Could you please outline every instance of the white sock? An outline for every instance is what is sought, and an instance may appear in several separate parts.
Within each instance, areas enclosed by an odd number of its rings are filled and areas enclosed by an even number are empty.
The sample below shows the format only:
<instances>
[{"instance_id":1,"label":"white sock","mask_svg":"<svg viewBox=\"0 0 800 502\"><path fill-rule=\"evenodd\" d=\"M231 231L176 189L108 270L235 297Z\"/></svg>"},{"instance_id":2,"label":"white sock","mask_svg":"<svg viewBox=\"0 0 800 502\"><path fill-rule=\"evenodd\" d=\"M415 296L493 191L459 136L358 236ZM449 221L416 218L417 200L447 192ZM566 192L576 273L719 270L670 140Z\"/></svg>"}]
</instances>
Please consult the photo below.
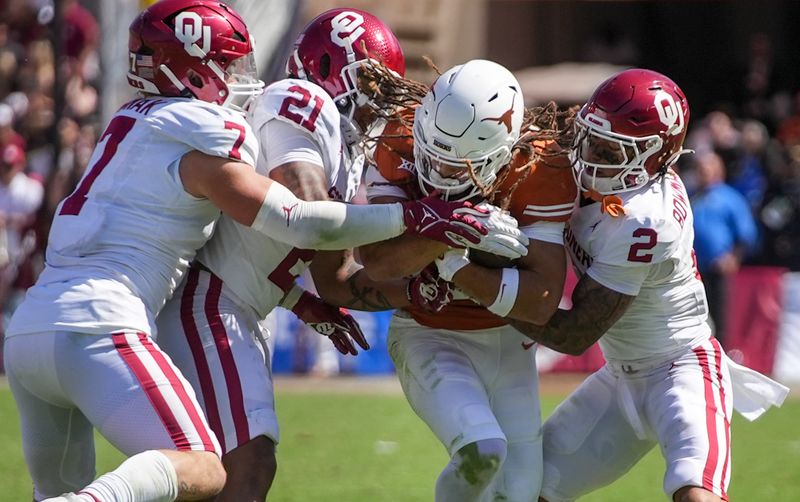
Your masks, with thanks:
<instances>
[{"instance_id":1,"label":"white sock","mask_svg":"<svg viewBox=\"0 0 800 502\"><path fill-rule=\"evenodd\" d=\"M178 492L177 474L174 467L168 458L159 451L151 450L133 456L124 461L117 469L101 476L78 493L84 497L88 494L96 498L92 500L124 502L171 502L176 500Z\"/></svg>"}]
</instances>

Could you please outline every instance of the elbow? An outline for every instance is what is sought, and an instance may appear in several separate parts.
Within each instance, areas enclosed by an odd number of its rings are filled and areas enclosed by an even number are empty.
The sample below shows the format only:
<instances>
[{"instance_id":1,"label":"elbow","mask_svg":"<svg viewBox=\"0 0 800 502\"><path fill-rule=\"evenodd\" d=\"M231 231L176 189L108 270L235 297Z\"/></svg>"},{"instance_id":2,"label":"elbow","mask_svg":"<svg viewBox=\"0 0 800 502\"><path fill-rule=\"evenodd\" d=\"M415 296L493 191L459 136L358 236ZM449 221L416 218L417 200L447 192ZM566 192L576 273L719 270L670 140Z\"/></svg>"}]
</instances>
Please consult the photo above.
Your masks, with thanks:
<instances>
[{"instance_id":1,"label":"elbow","mask_svg":"<svg viewBox=\"0 0 800 502\"><path fill-rule=\"evenodd\" d=\"M560 352L573 356L581 356L595 344L601 337L602 333L589 333L587 337L579 337L573 336L566 339Z\"/></svg>"},{"instance_id":2,"label":"elbow","mask_svg":"<svg viewBox=\"0 0 800 502\"><path fill-rule=\"evenodd\" d=\"M539 326L543 326L547 325L554 313L555 313L556 309L549 310L543 310L535 311L535 310L531 312L532 314L528 320L530 322Z\"/></svg>"},{"instance_id":3,"label":"elbow","mask_svg":"<svg viewBox=\"0 0 800 502\"><path fill-rule=\"evenodd\" d=\"M535 305L530 308L522 308L522 320L526 321L538 326L546 326L553 316L558 310L558 303L551 303L553 304L541 305Z\"/></svg>"}]
</instances>

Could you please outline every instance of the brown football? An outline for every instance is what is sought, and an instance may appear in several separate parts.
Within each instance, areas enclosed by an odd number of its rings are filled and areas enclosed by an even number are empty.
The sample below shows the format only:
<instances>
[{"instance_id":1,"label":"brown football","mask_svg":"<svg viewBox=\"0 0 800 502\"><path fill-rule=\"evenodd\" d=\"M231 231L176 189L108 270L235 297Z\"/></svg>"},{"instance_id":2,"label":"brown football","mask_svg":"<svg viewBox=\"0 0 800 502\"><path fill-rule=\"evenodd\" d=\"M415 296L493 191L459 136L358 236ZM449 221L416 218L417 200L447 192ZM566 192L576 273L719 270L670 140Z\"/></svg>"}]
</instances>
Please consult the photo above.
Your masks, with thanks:
<instances>
[{"instance_id":1,"label":"brown football","mask_svg":"<svg viewBox=\"0 0 800 502\"><path fill-rule=\"evenodd\" d=\"M469 249L469 259L473 262L484 267L494 269L515 267L517 260L513 260L508 258L496 255L488 252L475 249Z\"/></svg>"}]
</instances>

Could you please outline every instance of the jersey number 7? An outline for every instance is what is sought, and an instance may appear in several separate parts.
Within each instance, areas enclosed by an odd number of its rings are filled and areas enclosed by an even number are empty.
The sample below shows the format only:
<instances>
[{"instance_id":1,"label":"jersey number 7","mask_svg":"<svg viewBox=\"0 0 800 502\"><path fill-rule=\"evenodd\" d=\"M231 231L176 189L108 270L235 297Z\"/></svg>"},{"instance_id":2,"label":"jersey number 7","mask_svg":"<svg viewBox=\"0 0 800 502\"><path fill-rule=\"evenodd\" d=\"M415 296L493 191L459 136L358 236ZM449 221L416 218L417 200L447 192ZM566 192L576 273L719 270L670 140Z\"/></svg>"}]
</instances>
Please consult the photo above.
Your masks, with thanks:
<instances>
[{"instance_id":1,"label":"jersey number 7","mask_svg":"<svg viewBox=\"0 0 800 502\"><path fill-rule=\"evenodd\" d=\"M64 201L58 215L78 215L86 201L89 190L94 182L116 153L120 142L125 138L132 128L137 119L127 116L116 116L111 121L97 143L106 140L102 155L89 169L82 179L77 187Z\"/></svg>"},{"instance_id":2,"label":"jersey number 7","mask_svg":"<svg viewBox=\"0 0 800 502\"><path fill-rule=\"evenodd\" d=\"M117 152L119 145L135 125L136 119L132 117L119 115L113 118L98 140L98 147L101 142L106 141L101 156L87 171L76 188L64 201L58 215L78 215L86 202L88 192L93 184ZM245 129L243 125L230 121L224 121L224 127L238 132L238 136L233 145L228 155L231 158L239 160L241 156L239 149L245 139Z\"/></svg>"}]
</instances>

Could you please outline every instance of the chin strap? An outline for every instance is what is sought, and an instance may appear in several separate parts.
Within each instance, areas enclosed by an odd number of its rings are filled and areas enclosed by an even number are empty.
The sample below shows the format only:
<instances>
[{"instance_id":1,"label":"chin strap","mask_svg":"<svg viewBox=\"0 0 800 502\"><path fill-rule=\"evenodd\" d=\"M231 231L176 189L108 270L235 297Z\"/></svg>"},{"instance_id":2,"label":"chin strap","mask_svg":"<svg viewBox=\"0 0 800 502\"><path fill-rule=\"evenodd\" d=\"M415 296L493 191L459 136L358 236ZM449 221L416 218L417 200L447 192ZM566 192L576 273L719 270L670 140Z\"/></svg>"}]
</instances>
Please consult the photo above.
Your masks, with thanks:
<instances>
[{"instance_id":1,"label":"chin strap","mask_svg":"<svg viewBox=\"0 0 800 502\"><path fill-rule=\"evenodd\" d=\"M620 217L626 213L624 207L622 199L616 195L603 195L595 190L591 189L584 193L584 196L593 200L601 203L601 213L605 213L614 218Z\"/></svg>"}]
</instances>

